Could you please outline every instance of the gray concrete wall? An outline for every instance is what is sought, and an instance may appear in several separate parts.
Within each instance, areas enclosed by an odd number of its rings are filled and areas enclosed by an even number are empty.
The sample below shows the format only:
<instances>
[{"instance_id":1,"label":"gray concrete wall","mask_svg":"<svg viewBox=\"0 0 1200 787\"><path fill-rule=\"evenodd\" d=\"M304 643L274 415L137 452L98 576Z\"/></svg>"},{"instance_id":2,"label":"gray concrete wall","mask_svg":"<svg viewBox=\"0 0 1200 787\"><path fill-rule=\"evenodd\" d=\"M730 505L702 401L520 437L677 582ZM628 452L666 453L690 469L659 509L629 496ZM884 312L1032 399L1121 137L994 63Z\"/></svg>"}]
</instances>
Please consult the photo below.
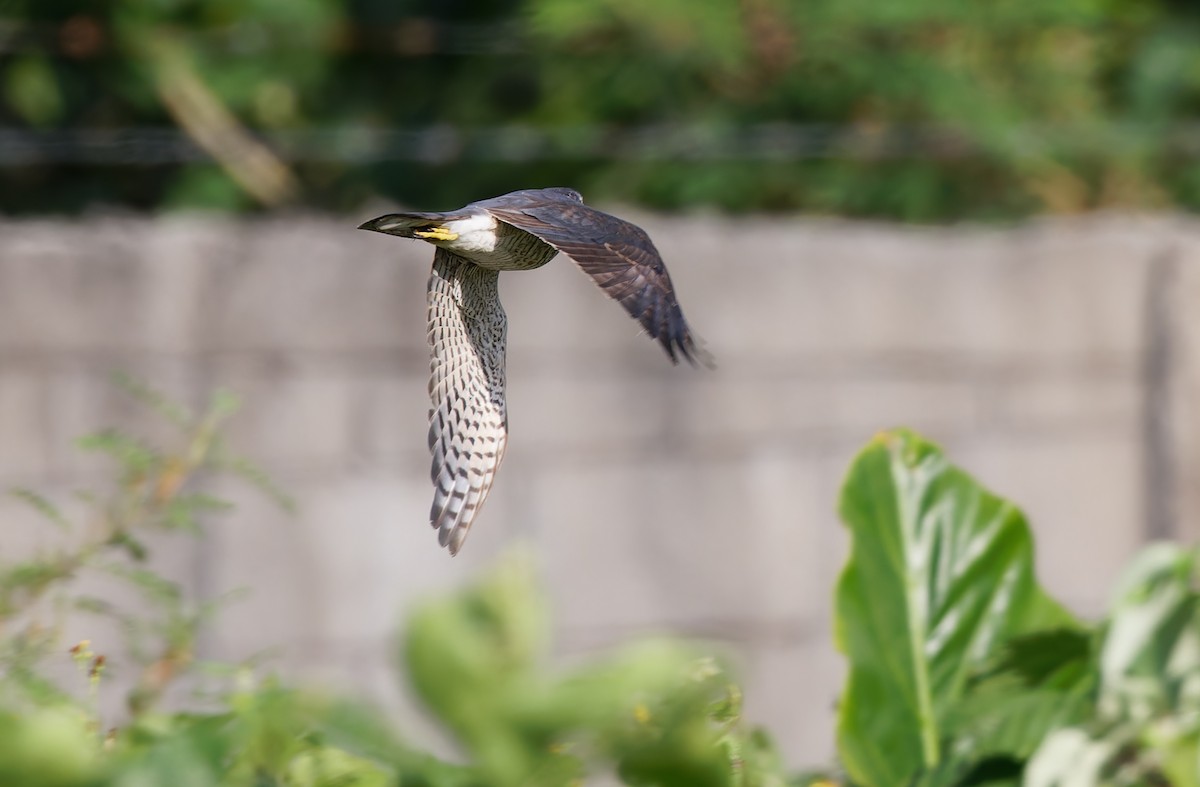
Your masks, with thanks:
<instances>
[{"instance_id":1,"label":"gray concrete wall","mask_svg":"<svg viewBox=\"0 0 1200 787\"><path fill-rule=\"evenodd\" d=\"M832 712L843 669L830 639L831 590L847 546L833 511L841 475L856 450L877 430L905 423L943 443L957 461L1027 509L1039 538L1038 564L1044 583L1077 611L1096 613L1120 567L1148 536L1197 535L1200 513L1191 470L1200 465L1195 397L1200 339L1200 225L1180 219L1106 216L1001 229L917 229L834 221L640 217L668 261L685 311L721 363L714 373L675 367L564 258L537 272L504 275L501 288L510 319L510 444L504 468L462 555L452 560L438 548L426 520L430 497L426 433L424 289L431 254L424 245L353 231L355 218L300 217L242 221L208 218L0 221L0 485L28 485L53 495L105 478L105 464L74 451L72 438L106 425L161 431L107 382L112 370L123 369L197 406L212 387L227 386L245 397L230 441L273 473L302 505L294 520L235 483L222 490L240 505L205 541L172 544L164 559L193 590L208 595L248 586L253 594L224 614L203 645L208 656L228 658L279 645L285 670L407 707L388 665L397 612L415 599L465 581L515 542L532 545L552 594L560 653L578 655L644 632L667 630L720 641L742 669L750 716L771 726L795 764L826 761L832 754ZM20 553L48 537L16 503L2 502L3 553Z\"/></svg>"}]
</instances>

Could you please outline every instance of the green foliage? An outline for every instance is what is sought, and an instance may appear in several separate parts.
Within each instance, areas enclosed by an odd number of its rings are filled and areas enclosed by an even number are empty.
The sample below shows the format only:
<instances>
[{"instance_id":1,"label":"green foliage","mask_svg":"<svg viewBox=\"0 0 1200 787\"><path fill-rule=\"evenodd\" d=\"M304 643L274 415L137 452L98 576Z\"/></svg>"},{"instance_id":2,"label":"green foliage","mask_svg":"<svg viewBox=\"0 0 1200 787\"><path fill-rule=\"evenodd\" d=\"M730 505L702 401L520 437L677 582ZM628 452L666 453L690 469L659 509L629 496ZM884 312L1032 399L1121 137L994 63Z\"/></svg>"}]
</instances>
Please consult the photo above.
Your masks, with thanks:
<instances>
[{"instance_id":1,"label":"green foliage","mask_svg":"<svg viewBox=\"0 0 1200 787\"><path fill-rule=\"evenodd\" d=\"M1081 778L1113 785L1168 784L1184 787L1200 784L1200 621L1198 614L1200 567L1196 550L1161 543L1147 549L1129 569L1119 585L1098 657L1098 699L1095 713L1074 726L1064 726L1045 739L1030 763L1027 783L1036 787L1054 787L1072 784Z\"/></svg>"},{"instance_id":2,"label":"green foliage","mask_svg":"<svg viewBox=\"0 0 1200 787\"><path fill-rule=\"evenodd\" d=\"M1012 505L986 492L966 474L950 465L935 447L908 432L884 433L858 457L844 485L840 514L853 534L853 550L837 589L838 638L850 661L851 671L839 710L839 749L850 776L869 784L900 784L915 770L937 768L942 761L949 713L963 698L971 675L1018 635L1075 626L1074 621L1037 586L1033 578L1031 537L1022 516Z\"/></svg>"},{"instance_id":3,"label":"green foliage","mask_svg":"<svg viewBox=\"0 0 1200 787\"><path fill-rule=\"evenodd\" d=\"M64 536L59 542L20 562L0 566L0 707L48 703L52 709L65 702L68 696L41 674L40 668L62 644L60 639L67 612L76 611L113 618L126 633L129 660L140 676L127 702L135 716L153 710L166 688L193 663L196 629L221 606L222 600L197 604L186 598L177 584L152 570L145 540L149 534L183 530L197 533L201 517L226 510L227 504L190 489L201 477L253 465L230 454L216 432L237 405L228 394L216 394L205 414L195 415L143 385L119 377L118 384L148 407L160 413L179 430L176 443L164 448L115 430L105 430L78 440L80 449L109 456L115 469L112 490L103 494L80 492L74 497L84 508L72 515L34 490L16 489L11 494L29 505ZM131 615L106 598L82 595L72 590L77 579L87 573L104 574L133 591L146 607L141 615ZM92 700L109 656L93 652L87 642L75 646L71 652L87 677ZM260 483L261 470L242 474ZM95 715L94 707L80 706L75 710Z\"/></svg>"},{"instance_id":4,"label":"green foliage","mask_svg":"<svg viewBox=\"0 0 1200 787\"><path fill-rule=\"evenodd\" d=\"M744 729L740 719L740 696L718 661L673 641L650 640L631 645L609 656L605 662L557 676L544 667L545 618L528 569L514 563L504 567L467 594L427 605L411 620L405 642L409 678L422 700L451 729L475 761L481 783L499 785L559 785L594 771L594 763L610 762L624 783L634 785L781 785L785 782L773 747L762 732Z\"/></svg>"},{"instance_id":5,"label":"green foliage","mask_svg":"<svg viewBox=\"0 0 1200 787\"><path fill-rule=\"evenodd\" d=\"M718 134L754 123L790 120L859 131L860 153L832 150L815 161L781 155L777 161L758 161L751 150L735 165L688 160L683 166L617 160L596 176L606 188L665 207L714 202L728 208L799 209L888 216L911 220L1074 211L1109 205L1157 205L1184 197L1177 151L1168 143L1165 125L1188 119L1200 102L1200 26L1192 10L1153 1L1135 10L1096 0L1010 0L957 4L934 0L908 0L901 3L724 1L699 5L593 0L584 13L573 0L534 0L529 6L539 39L550 52L583 51L584 55L545 69L546 118L566 116L578 123L695 123ZM923 134L931 143L905 153Z\"/></svg>"},{"instance_id":6,"label":"green foliage","mask_svg":"<svg viewBox=\"0 0 1200 787\"><path fill-rule=\"evenodd\" d=\"M1034 583L1030 534L1019 511L949 464L938 448L902 429L880 435L857 457L843 489L841 509L852 535L852 554L838 587L837 628L851 668L839 714L839 751L854 784L877 786L907 784L941 787L989 784L1067 787L1200 784L1200 629L1197 551L1163 543L1146 548L1119 585L1108 619L1089 626L1072 619Z\"/></svg>"},{"instance_id":7,"label":"green foliage","mask_svg":"<svg viewBox=\"0 0 1200 787\"><path fill-rule=\"evenodd\" d=\"M1200 15L1195 4L1168 0L906 0L883 3L860 0L659 0L531 0L389 3L382 0L120 1L83 8L71 0L43 0L0 8L0 21L16 24L13 40L37 43L0 52L0 124L35 129L181 126L215 159L122 170L31 161L12 170L22 188L0 189L0 210L72 210L99 198L147 207L200 207L239 210L293 200L336 209L356 208L377 192L416 205L442 209L515 188L555 184L575 185L594 200L634 201L666 209L710 204L726 210L811 211L923 221L1004 217L1111 207L1200 207L1200 163L1187 136L1200 105ZM255 132L313 129L329 132L318 153L289 164L249 150ZM361 131L435 128L462 129L468 136L421 153L419 144L400 144L380 162ZM473 130L499 127L534 130L543 135L509 147L469 136ZM809 131L799 150L771 151L777 124L798 124Z\"/></svg>"},{"instance_id":8,"label":"green foliage","mask_svg":"<svg viewBox=\"0 0 1200 787\"><path fill-rule=\"evenodd\" d=\"M67 545L0 571L0 784L28 787L133 787L146 784L314 787L383 787L396 784L435 787L490 787L580 784L591 775L608 772L630 785L744 787L785 785L783 767L767 735L742 723L739 692L719 662L675 641L647 641L628 646L600 661L560 674L548 668L546 613L528 563L514 560L455 596L431 601L416 611L397 649L397 667L467 755L467 764L448 763L412 748L372 709L296 691L243 665L196 664L196 633L226 600L191 601L177 583L153 570L144 536L153 531L202 533L204 519L228 506L192 488L209 474L234 468L257 484L266 476L224 449L218 427L237 405L228 395L218 395L205 415L195 416L151 389L125 378L121 386L180 429L181 441L171 450L111 429L80 439L79 447L111 457L116 468L113 492L93 496L86 528L34 491L20 490L16 494L72 538ZM107 615L121 622L127 662L139 668L121 719L102 719L97 699L108 686L107 670L122 657L113 643L80 642L68 650L61 640L60 609ZM224 675L200 711L163 712L160 700L169 685L202 674ZM136 591L141 610L131 612L107 598L78 595L71 587L83 571L101 572ZM87 686L80 697L43 676L44 668L65 658L73 659Z\"/></svg>"},{"instance_id":9,"label":"green foliage","mask_svg":"<svg viewBox=\"0 0 1200 787\"><path fill-rule=\"evenodd\" d=\"M462 760L450 763L415 748L373 708L289 688L250 665L197 665L194 652L197 631L225 602L189 600L177 584L153 571L142 535L153 530L202 532L204 518L225 508L193 487L205 474L248 465L223 450L218 425L235 403L222 396L199 418L142 386L125 381L125 387L180 428L181 440L173 451L108 430L80 442L115 459L115 492L90 496L95 521L86 529L50 501L27 489L17 493L72 542L0 573L0 783L40 787L134 787L145 784L314 787L497 787L578 785L599 777L641 787L774 787L812 785L959 787L1026 784L1035 787L1200 785L1200 550L1157 544L1141 553L1117 587L1108 617L1090 625L1071 617L1035 582L1030 531L1020 511L951 464L936 446L904 429L880 434L854 459L842 491L840 508L853 547L837 588L834 626L850 668L838 712L839 769L808 775L788 774L768 735L742 721L741 695L724 665L695 645L660 638L635 642L567 671L550 665L546 607L528 562L514 558L456 594L427 601L414 611L396 646L396 668L458 747ZM123 623L129 662L140 667L120 720L100 718L98 696L109 688L109 658L86 640L67 650L57 637L64 608L109 615ZM107 599L73 594L72 579L84 570L101 571L138 591L144 611L135 613ZM221 678L199 710L163 711L159 700L168 685L201 669ZM64 658L75 661L86 688L74 692L43 676L45 665Z\"/></svg>"},{"instance_id":10,"label":"green foliage","mask_svg":"<svg viewBox=\"0 0 1200 787\"><path fill-rule=\"evenodd\" d=\"M20 715L10 712L0 713L0 783L38 787L63 787L88 783L89 778L96 770L100 753L95 734L89 727L87 716L68 707L59 705L39 708Z\"/></svg>"}]
</instances>

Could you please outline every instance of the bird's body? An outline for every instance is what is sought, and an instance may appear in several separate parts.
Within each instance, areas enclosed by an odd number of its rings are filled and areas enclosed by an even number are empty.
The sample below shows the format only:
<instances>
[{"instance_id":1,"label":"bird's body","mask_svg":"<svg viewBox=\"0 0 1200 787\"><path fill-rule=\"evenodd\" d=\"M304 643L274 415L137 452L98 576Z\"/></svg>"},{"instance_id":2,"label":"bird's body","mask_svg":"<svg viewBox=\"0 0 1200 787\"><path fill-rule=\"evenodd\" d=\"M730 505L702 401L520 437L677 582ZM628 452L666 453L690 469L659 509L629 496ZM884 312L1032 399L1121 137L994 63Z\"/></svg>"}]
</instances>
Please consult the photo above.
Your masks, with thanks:
<instances>
[{"instance_id":1,"label":"bird's body","mask_svg":"<svg viewBox=\"0 0 1200 787\"><path fill-rule=\"evenodd\" d=\"M530 270L547 264L559 252L534 235L497 220L491 214L482 211L465 218L447 221L444 226L446 234L458 236L453 239L428 239L431 243L454 253L478 266L495 271Z\"/></svg>"},{"instance_id":2,"label":"bird's body","mask_svg":"<svg viewBox=\"0 0 1200 787\"><path fill-rule=\"evenodd\" d=\"M674 363L679 354L694 363L711 363L686 324L661 257L644 231L634 225L584 205L578 193L564 188L520 191L471 204L457 211L389 214L365 223L359 228L428 241L437 247L428 288L428 336L431 352L429 447L433 458L431 473L435 493L430 518L441 544L456 554L489 490L507 444L505 385L506 317L497 292L499 271L528 270L546 265L559 251L566 253L612 297L620 302L662 345Z\"/></svg>"}]
</instances>

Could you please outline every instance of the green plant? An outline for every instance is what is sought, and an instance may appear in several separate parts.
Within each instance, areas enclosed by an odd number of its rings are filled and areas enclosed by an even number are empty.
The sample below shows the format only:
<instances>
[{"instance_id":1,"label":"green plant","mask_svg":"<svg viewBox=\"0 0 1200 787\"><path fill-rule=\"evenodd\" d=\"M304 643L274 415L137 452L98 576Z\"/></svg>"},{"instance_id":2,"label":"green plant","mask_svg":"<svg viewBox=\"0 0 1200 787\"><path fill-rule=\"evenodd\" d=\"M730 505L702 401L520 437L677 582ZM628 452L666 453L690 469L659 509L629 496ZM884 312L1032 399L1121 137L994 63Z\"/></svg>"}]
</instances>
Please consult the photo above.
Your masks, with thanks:
<instances>
[{"instance_id":1,"label":"green plant","mask_svg":"<svg viewBox=\"0 0 1200 787\"><path fill-rule=\"evenodd\" d=\"M67 696L39 674L38 667L59 644L65 615L73 611L114 617L125 631L130 657L141 673L128 704L134 715L152 709L166 687L192 662L196 630L223 603L221 599L197 604L186 598L178 584L154 572L148 563L147 535L175 532L199 534L202 517L227 510L228 505L196 488L204 476L222 473L238 475L252 482L286 508L292 505L258 468L228 450L219 436L220 425L238 406L230 394L217 393L206 412L198 416L130 378L119 377L116 383L173 426L179 438L166 449L116 430L107 430L79 439L79 449L108 456L117 468L111 492L77 492L74 501L79 515L69 515L36 491L16 488L11 494L36 509L60 533L59 543L25 560L0 568L0 665L4 670L0 698L12 703L30 700L65 700ZM133 588L144 606L140 615L131 615L104 598L71 592L77 577L86 572L105 574ZM71 651L87 676L92 696L109 658L82 644Z\"/></svg>"},{"instance_id":2,"label":"green plant","mask_svg":"<svg viewBox=\"0 0 1200 787\"><path fill-rule=\"evenodd\" d=\"M854 536L851 556L836 590L838 636L852 667L839 712L840 752L852 776L871 784L900 784L917 769L935 770L948 760L947 741L953 734L954 709L971 694L971 677L1019 638L1053 630L1068 635L1079 626L1037 586L1033 577L1031 536L1019 510L984 490L931 445L905 432L884 434L862 453L854 464L843 488L841 514Z\"/></svg>"},{"instance_id":3,"label":"green plant","mask_svg":"<svg viewBox=\"0 0 1200 787\"><path fill-rule=\"evenodd\" d=\"M950 464L936 447L908 431L882 433L857 457L843 490L841 512L851 531L854 548L837 590L838 638L851 666L839 713L839 751L852 783L876 786L903 784L931 785L1025 784L1049 787L1100 785L1188 785L1200 783L1200 632L1197 550L1166 544L1152 545L1134 562L1118 588L1109 617L1090 626L1071 617L1033 582L1031 536L1020 512Z\"/></svg>"},{"instance_id":4,"label":"green plant","mask_svg":"<svg viewBox=\"0 0 1200 787\"><path fill-rule=\"evenodd\" d=\"M250 665L230 665L203 710L163 711L157 701L167 682L196 671L191 643L216 605L191 603L171 582L147 568L143 531L195 529L200 519L222 507L193 489L206 471L233 468L262 484L262 475L225 451L217 427L232 405L222 396L205 417L192 417L149 390L127 386L182 428L181 448L170 452L110 431L81 443L116 457L119 470L114 494L89 498L96 525L64 549L1 571L0 783L39 787L135 787L146 784L317 787L576 785L602 773L644 787L758 787L825 785L956 787L1029 784L1035 787L1200 785L1200 552L1166 543L1146 548L1116 590L1110 615L1095 624L1079 621L1052 600L1033 578L1031 534L1020 512L950 463L937 447L904 429L879 434L852 463L839 508L852 538L852 552L836 589L836 635L850 668L838 712L839 768L811 775L787 774L768 735L741 720L741 695L722 664L695 645L660 639L632 643L585 666L558 672L547 664L547 612L528 562L513 558L462 592L427 602L414 612L397 644L397 669L461 748L461 762L447 762L413 747L373 708L289 688ZM69 649L56 640L57 618L67 606L120 617L136 643L130 658L141 670L128 695L125 716L101 721L95 700L106 688L110 661L84 642ZM149 602L140 616L71 594L71 579L82 569L100 569L135 585ZM41 676L40 666L67 657L78 662L87 688L74 694ZM71 519L31 491L18 492L53 523L70 529Z\"/></svg>"},{"instance_id":5,"label":"green plant","mask_svg":"<svg viewBox=\"0 0 1200 787\"><path fill-rule=\"evenodd\" d=\"M291 689L245 665L206 665L227 678L209 692L208 711L164 712L158 702L168 684L196 674L195 635L223 601L195 603L150 567L145 534L166 530L200 534L203 517L226 507L196 489L209 473L233 470L288 504L257 469L226 451L218 429L235 405L229 396L217 396L207 414L196 418L155 392L127 380L122 385L181 429L176 448L165 449L111 430L80 440L81 447L110 455L118 467L113 493L87 496L87 524L80 527L48 500L27 489L15 493L71 536L67 544L0 571L0 783L37 787L163 784L314 787L549 785L579 783L588 774L612 770L627 784L731 787L785 785L779 760L766 734L741 722L739 694L720 662L676 641L658 640L633 644L592 665L557 675L546 667L546 616L528 565L516 559L458 595L430 602L415 613L398 645L398 663L430 710L460 742L469 764L448 763L412 748L372 709ZM68 649L59 632L68 609L108 615L121 620L130 645L127 659L86 640ZM101 571L133 586L142 596L141 610L122 609L105 599L77 595L72 585L83 571ZM101 718L97 701L111 667L138 666L121 718ZM78 663L87 687L80 697L42 676L42 666L68 657Z\"/></svg>"},{"instance_id":6,"label":"green plant","mask_svg":"<svg viewBox=\"0 0 1200 787\"><path fill-rule=\"evenodd\" d=\"M590 200L629 201L670 209L709 205L730 211L808 211L923 221L996 218L1118 207L1200 207L1200 174L1189 126L1200 106L1200 15L1186 0L916 0L882 3L859 0L659 0L459 0L452 4L415 0L247 0L124 0L83 6L75 0L5 0L0 7L7 43L0 51L0 125L49 134L45 157L17 155L4 172L22 187L0 189L0 210L69 212L101 199L147 207L217 207L236 211L293 200L339 209L356 208L375 194L441 210L519 187L558 184L580 187ZM73 149L52 131L94 131L102 153L107 131L139 131L134 163L115 174L111 161L54 162ZM167 126L182 129L208 156L196 161L158 134Z\"/></svg>"},{"instance_id":7,"label":"green plant","mask_svg":"<svg viewBox=\"0 0 1200 787\"><path fill-rule=\"evenodd\" d=\"M1028 766L1026 783L1034 787L1062 787L1082 781L1120 785L1174 785L1178 787L1200 786L1200 620L1198 614L1200 567L1197 549L1159 543L1145 550L1132 565L1117 588L1110 617L1104 627L1093 663L1090 683L1094 688L1095 704L1090 713L1078 717L1074 725L1060 727L1040 743Z\"/></svg>"}]
</instances>

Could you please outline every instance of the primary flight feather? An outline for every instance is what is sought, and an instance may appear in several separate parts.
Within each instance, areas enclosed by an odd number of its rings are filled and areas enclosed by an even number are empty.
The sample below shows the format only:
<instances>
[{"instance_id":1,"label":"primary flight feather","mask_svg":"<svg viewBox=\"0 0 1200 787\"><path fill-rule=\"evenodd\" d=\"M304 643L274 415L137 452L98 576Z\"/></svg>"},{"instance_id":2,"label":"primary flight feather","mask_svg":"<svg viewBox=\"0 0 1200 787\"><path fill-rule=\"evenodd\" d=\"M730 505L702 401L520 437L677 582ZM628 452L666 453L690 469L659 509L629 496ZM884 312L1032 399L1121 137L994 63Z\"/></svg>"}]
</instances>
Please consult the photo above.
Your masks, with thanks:
<instances>
[{"instance_id":1,"label":"primary flight feather","mask_svg":"<svg viewBox=\"0 0 1200 787\"><path fill-rule=\"evenodd\" d=\"M522 190L470 204L456 211L387 214L360 225L360 229L424 240L436 246L427 297L428 335L431 351L429 448L432 454L431 478L435 489L430 518L441 545L456 555L489 491L507 443L505 388L506 317L496 290L499 270L529 270L546 264L559 252L566 254L660 343L674 364L680 358L710 367L713 362L687 326L662 259L645 231L633 224L584 205L578 192L564 188Z\"/></svg>"}]
</instances>

